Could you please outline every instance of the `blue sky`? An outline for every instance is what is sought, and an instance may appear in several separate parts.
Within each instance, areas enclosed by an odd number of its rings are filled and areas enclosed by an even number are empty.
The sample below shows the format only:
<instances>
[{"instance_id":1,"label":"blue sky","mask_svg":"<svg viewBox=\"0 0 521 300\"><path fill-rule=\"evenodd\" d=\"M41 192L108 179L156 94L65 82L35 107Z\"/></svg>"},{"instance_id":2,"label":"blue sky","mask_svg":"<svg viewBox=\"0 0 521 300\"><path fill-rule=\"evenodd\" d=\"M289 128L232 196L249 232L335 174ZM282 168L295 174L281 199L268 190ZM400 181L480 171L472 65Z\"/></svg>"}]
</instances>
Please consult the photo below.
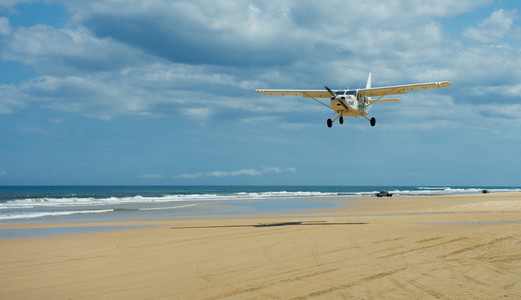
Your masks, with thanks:
<instances>
[{"instance_id":1,"label":"blue sky","mask_svg":"<svg viewBox=\"0 0 521 300\"><path fill-rule=\"evenodd\" d=\"M410 1L147 1L5 0L0 2L0 185L196 185L201 184L388 185L521 185L521 14L519 1L460 0ZM356 88L364 85L369 72L373 72L373 86L393 85L444 80L456 83L450 88L413 92L400 96L401 102L376 104L371 111L378 124L372 128L366 119L348 118L343 125L325 126L332 113L308 98L265 96L252 91L257 88Z\"/></svg>"}]
</instances>

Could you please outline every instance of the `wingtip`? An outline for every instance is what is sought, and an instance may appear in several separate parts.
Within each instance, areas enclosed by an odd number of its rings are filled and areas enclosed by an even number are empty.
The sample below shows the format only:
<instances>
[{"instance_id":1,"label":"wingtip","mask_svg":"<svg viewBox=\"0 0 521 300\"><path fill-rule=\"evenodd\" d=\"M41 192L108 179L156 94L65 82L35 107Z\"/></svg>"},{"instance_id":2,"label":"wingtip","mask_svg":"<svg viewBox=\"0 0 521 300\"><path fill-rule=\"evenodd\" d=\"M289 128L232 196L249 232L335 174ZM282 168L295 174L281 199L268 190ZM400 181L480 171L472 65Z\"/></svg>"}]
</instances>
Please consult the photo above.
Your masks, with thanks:
<instances>
[{"instance_id":1,"label":"wingtip","mask_svg":"<svg viewBox=\"0 0 521 300\"><path fill-rule=\"evenodd\" d=\"M442 82L435 83L440 87L445 87L452 86L454 83L447 81L444 81Z\"/></svg>"}]
</instances>

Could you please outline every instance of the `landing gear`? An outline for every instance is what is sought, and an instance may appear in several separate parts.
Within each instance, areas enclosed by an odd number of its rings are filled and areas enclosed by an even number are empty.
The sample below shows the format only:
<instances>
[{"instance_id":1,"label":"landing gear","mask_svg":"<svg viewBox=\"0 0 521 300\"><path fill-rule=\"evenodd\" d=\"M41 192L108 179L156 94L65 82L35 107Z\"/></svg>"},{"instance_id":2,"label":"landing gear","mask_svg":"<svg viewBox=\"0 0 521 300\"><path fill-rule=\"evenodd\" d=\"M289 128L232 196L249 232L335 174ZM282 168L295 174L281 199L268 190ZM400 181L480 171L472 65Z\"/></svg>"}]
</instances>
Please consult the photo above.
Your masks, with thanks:
<instances>
[{"instance_id":1,"label":"landing gear","mask_svg":"<svg viewBox=\"0 0 521 300\"><path fill-rule=\"evenodd\" d=\"M337 120L339 120L339 123L342 124L343 124L344 120L342 115L338 115L334 120L331 119L327 119L327 125L330 129L332 127L333 123ZM373 116L370 120L367 116L364 116L366 119L370 121L371 126L373 126L373 128L376 124L376 120Z\"/></svg>"},{"instance_id":2,"label":"landing gear","mask_svg":"<svg viewBox=\"0 0 521 300\"><path fill-rule=\"evenodd\" d=\"M327 121L327 125L330 129L331 128L334 122L338 119L340 124L343 124L343 117L344 116L341 115L337 116L334 120L328 119Z\"/></svg>"}]
</instances>

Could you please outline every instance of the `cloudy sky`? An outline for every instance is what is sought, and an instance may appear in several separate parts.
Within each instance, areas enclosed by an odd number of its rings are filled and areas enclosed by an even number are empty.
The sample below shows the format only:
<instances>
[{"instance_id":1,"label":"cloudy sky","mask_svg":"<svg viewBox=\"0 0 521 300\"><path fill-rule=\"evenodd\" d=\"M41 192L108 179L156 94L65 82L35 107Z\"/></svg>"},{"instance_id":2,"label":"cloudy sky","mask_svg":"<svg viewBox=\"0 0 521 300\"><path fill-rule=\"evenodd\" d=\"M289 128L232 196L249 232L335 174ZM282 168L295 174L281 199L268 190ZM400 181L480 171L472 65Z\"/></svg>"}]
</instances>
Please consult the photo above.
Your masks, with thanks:
<instances>
[{"instance_id":1,"label":"cloudy sky","mask_svg":"<svg viewBox=\"0 0 521 300\"><path fill-rule=\"evenodd\" d=\"M521 5L518 1L460 0L425 1L421 0L386 1L372 0L317 1L297 0L265 1L45 0L0 0L0 185L189 185L208 184L379 185L521 185ZM455 83L449 88L400 94L401 102L376 104L369 114L378 120L374 128L363 118L347 118L343 125L325 126L332 112L310 99L260 95L253 88L321 89L325 84L334 89L364 87L369 71L373 73L373 87L445 80Z\"/></svg>"}]
</instances>

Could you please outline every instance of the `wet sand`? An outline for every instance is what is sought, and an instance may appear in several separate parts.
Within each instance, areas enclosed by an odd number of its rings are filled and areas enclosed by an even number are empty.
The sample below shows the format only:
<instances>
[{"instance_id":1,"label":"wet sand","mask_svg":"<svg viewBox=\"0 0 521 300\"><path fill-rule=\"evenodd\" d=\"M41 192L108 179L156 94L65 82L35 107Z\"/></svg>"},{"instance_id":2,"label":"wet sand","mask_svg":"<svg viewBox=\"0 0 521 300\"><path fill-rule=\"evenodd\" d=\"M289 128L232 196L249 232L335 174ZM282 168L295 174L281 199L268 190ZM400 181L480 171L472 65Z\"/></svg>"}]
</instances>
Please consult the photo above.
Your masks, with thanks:
<instances>
[{"instance_id":1,"label":"wet sand","mask_svg":"<svg viewBox=\"0 0 521 300\"><path fill-rule=\"evenodd\" d=\"M111 223L9 225L9 228L35 227L154 226L150 227L16 239L0 240L0 299L273 299L353 298L364 299L521 299L521 193L491 194L384 198L374 198L359 200L345 199L351 206L293 215L226 216L201 218L178 218Z\"/></svg>"}]
</instances>

